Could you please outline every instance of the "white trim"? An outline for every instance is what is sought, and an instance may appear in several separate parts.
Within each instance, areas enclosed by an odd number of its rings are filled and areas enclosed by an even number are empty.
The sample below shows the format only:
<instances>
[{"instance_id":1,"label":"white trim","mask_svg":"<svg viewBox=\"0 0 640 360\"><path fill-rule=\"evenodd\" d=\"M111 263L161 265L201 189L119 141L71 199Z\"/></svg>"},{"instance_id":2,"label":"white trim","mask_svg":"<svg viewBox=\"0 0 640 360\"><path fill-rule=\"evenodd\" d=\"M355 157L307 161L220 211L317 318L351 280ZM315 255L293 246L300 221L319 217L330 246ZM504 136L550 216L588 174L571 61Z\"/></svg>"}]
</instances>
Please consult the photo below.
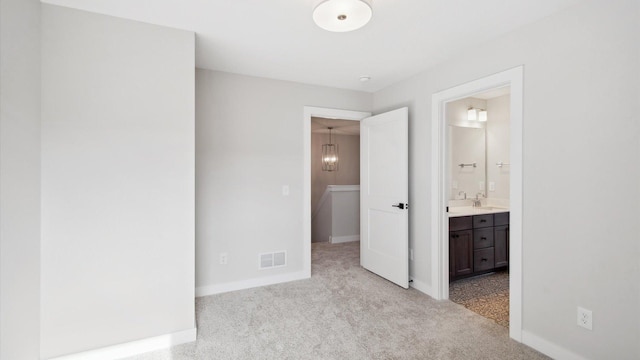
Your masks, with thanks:
<instances>
[{"instance_id":1,"label":"white trim","mask_svg":"<svg viewBox=\"0 0 640 360\"><path fill-rule=\"evenodd\" d=\"M305 279L309 277L303 270L302 272L289 273L263 277L250 279L239 281L205 286L197 287L195 290L195 297L201 297L211 295L252 288L288 282Z\"/></svg>"},{"instance_id":2,"label":"white trim","mask_svg":"<svg viewBox=\"0 0 640 360\"><path fill-rule=\"evenodd\" d=\"M522 342L526 345L537 350L546 355L554 359L571 360L585 360L587 359L566 349L545 339L539 337L529 332L522 330Z\"/></svg>"},{"instance_id":3,"label":"white trim","mask_svg":"<svg viewBox=\"0 0 640 360\"><path fill-rule=\"evenodd\" d=\"M318 213L328 198L331 192L343 192L360 191L360 185L328 185L320 199L317 206L312 215L312 219L315 218Z\"/></svg>"},{"instance_id":4,"label":"white trim","mask_svg":"<svg viewBox=\"0 0 640 360\"><path fill-rule=\"evenodd\" d=\"M327 187L330 192L347 192L360 191L360 185L328 185Z\"/></svg>"},{"instance_id":5,"label":"white trim","mask_svg":"<svg viewBox=\"0 0 640 360\"><path fill-rule=\"evenodd\" d=\"M351 242L360 241L360 235L351 235L347 236L330 236L330 243L334 244L341 243Z\"/></svg>"},{"instance_id":6,"label":"white trim","mask_svg":"<svg viewBox=\"0 0 640 360\"><path fill-rule=\"evenodd\" d=\"M197 333L197 328L192 328L187 330L125 343L92 350L68 355L52 358L49 360L104 360L119 359L133 356L152 351L159 350L186 343L196 341Z\"/></svg>"},{"instance_id":7,"label":"white trim","mask_svg":"<svg viewBox=\"0 0 640 360\"><path fill-rule=\"evenodd\" d=\"M371 116L371 112L367 112L344 110L307 106L304 106L303 127L303 225L303 234L302 238L303 244L303 272L306 278L311 277L311 118L315 116L320 117L359 121L367 117Z\"/></svg>"},{"instance_id":8,"label":"white trim","mask_svg":"<svg viewBox=\"0 0 640 360\"><path fill-rule=\"evenodd\" d=\"M447 199L445 147L446 143L445 106L447 102L465 98L486 90L503 86L510 86L510 105L511 109L510 130L510 251L510 337L517 341L522 341L522 231L523 195L522 151L523 147L523 65L473 81L433 94L432 99L432 135L431 164L432 182L431 191L432 203L431 207L432 271L432 286L430 295L436 299L448 299L449 290L448 269L449 265L448 236L448 217L445 212Z\"/></svg>"},{"instance_id":9,"label":"white trim","mask_svg":"<svg viewBox=\"0 0 640 360\"><path fill-rule=\"evenodd\" d=\"M427 284L414 278L410 278L411 282L410 280L409 286L419 291L428 295L432 293L433 291L431 287Z\"/></svg>"}]
</instances>

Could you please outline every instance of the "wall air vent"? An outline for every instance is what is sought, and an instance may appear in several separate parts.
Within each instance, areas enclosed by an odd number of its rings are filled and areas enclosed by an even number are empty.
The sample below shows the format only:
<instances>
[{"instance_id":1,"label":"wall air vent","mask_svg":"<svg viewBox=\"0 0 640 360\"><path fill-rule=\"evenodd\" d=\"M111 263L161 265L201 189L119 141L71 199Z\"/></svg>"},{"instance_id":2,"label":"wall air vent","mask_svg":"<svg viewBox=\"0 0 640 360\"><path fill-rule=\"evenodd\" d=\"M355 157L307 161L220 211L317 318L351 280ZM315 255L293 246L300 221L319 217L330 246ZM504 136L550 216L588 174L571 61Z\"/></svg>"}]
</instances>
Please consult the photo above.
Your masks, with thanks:
<instances>
[{"instance_id":1,"label":"wall air vent","mask_svg":"<svg viewBox=\"0 0 640 360\"><path fill-rule=\"evenodd\" d=\"M282 267L286 266L286 251L277 251L279 252L263 253L259 254L259 269L264 269Z\"/></svg>"}]
</instances>

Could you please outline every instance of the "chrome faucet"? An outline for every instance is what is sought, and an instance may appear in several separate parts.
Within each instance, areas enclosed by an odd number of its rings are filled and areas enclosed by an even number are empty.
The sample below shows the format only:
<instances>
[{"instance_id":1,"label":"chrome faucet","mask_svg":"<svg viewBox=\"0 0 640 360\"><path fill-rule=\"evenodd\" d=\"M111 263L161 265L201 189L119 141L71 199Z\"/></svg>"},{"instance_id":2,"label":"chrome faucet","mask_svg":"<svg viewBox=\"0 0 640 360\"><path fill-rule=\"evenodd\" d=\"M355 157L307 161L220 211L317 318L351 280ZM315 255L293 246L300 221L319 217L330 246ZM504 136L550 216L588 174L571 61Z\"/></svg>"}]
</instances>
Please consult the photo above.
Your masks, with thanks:
<instances>
[{"instance_id":1,"label":"chrome faucet","mask_svg":"<svg viewBox=\"0 0 640 360\"><path fill-rule=\"evenodd\" d=\"M458 195L461 196L459 195L464 195L464 200L468 199L467 198L467 196L466 192L462 191L459 191Z\"/></svg>"},{"instance_id":2,"label":"chrome faucet","mask_svg":"<svg viewBox=\"0 0 640 360\"><path fill-rule=\"evenodd\" d=\"M473 203L473 207L480 207L482 206L480 197L484 197L484 195L482 192L478 192L480 193L477 193L475 199L472 199Z\"/></svg>"}]
</instances>

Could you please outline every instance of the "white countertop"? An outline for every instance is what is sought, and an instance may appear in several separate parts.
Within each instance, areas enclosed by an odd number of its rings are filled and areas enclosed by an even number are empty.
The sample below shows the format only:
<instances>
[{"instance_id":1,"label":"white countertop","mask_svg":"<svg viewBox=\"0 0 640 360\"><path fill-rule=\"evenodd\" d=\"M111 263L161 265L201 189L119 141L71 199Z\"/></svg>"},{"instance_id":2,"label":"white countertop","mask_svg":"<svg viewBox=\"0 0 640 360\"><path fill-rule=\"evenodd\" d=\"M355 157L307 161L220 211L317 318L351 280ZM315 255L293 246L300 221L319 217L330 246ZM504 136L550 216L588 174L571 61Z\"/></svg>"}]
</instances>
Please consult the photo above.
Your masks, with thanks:
<instances>
[{"instance_id":1,"label":"white countertop","mask_svg":"<svg viewBox=\"0 0 640 360\"><path fill-rule=\"evenodd\" d=\"M450 218L453 217L457 217L477 215L481 215L498 213L509 212L509 209L504 207L488 206L479 207L465 206L450 206L448 214Z\"/></svg>"}]
</instances>

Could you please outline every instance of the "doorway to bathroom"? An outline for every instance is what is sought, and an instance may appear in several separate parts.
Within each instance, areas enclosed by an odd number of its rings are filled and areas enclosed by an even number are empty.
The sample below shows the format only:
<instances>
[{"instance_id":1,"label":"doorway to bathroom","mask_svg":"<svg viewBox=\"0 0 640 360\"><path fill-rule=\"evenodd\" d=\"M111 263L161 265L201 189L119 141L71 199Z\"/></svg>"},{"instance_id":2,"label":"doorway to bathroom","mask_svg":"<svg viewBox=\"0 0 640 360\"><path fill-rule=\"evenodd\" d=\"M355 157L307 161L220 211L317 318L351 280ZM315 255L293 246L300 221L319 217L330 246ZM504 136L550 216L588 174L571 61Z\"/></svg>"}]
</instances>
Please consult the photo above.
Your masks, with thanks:
<instances>
[{"instance_id":1,"label":"doorway to bathroom","mask_svg":"<svg viewBox=\"0 0 640 360\"><path fill-rule=\"evenodd\" d=\"M504 86L445 103L447 154L446 160L448 197L446 213L449 219L449 299L505 327L509 328L509 170L510 166L509 153L510 87Z\"/></svg>"},{"instance_id":2,"label":"doorway to bathroom","mask_svg":"<svg viewBox=\"0 0 640 360\"><path fill-rule=\"evenodd\" d=\"M432 97L432 120L431 172L432 176L431 196L432 260L432 285L431 292L436 299L449 299L450 287L450 272L459 278L475 275L476 269L480 275L505 266L501 258L506 251L498 249L498 264L496 268L496 228L509 229L497 235L507 238L509 318L509 336L516 341L522 342L522 185L523 77L523 67L520 66L436 93ZM488 162L486 155L484 160L462 160L453 163L449 136L454 136L447 121L447 106L459 100L476 97L489 91L509 87L508 159ZM505 219L504 211L494 213L491 208L500 208L497 204L492 205L485 197L490 192L487 178L482 185L475 179L473 185L463 185L459 179L457 184L453 183L449 165L467 171L472 168L474 161L478 169L482 161L486 169L490 166L496 171L508 171L508 215ZM481 116L489 121L491 116L481 108L481 104L467 104L463 107L465 121L478 121ZM467 257L462 259L451 259L450 235L458 235L456 245L467 250ZM479 213L465 214L459 218L447 210L457 211L455 201L466 201L465 205ZM477 229L479 244L473 244ZM472 186L474 190L460 189L461 186ZM452 189L456 184L458 188L455 193ZM505 242L500 238L498 247ZM466 135L460 135L464 141ZM497 167L502 161L502 168ZM453 200L452 207L448 204ZM456 231L461 233L450 234Z\"/></svg>"}]
</instances>

